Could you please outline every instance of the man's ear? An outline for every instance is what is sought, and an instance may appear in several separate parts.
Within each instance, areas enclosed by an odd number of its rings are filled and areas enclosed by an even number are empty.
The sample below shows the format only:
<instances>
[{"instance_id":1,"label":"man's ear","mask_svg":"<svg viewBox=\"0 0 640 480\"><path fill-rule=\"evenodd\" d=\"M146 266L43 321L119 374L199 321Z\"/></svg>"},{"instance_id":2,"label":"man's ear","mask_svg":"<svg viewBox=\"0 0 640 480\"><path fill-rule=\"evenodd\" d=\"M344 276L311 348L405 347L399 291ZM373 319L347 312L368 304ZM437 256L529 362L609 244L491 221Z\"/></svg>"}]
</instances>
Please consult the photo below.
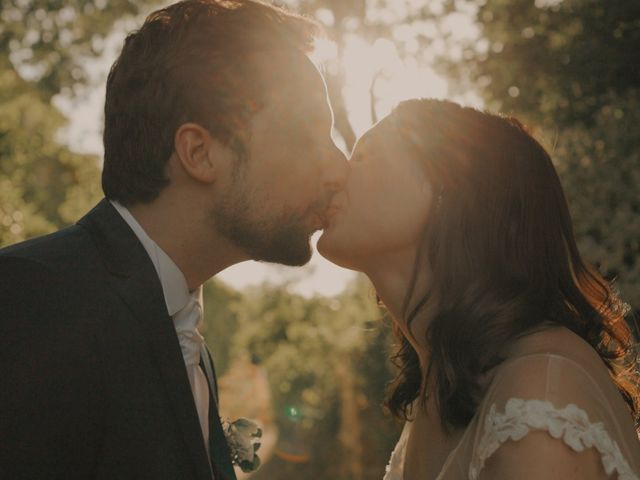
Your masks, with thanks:
<instances>
[{"instance_id":1,"label":"man's ear","mask_svg":"<svg viewBox=\"0 0 640 480\"><path fill-rule=\"evenodd\" d=\"M211 136L207 129L195 123L185 123L180 126L176 132L174 140L175 150L180 163L187 174L197 181L205 183L213 183L219 174L215 160L211 156L213 143L218 143Z\"/></svg>"}]
</instances>

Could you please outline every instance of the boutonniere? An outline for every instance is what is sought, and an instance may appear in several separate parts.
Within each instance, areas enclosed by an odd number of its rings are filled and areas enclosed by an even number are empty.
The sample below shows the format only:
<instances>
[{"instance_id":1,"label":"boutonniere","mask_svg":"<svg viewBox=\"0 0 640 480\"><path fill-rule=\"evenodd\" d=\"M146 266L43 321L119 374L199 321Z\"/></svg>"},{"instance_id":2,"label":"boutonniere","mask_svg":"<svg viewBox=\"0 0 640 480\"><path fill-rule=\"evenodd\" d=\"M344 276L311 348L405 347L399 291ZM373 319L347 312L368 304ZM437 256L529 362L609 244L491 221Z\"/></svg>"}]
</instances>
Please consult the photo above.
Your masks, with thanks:
<instances>
[{"instance_id":1,"label":"boutonniere","mask_svg":"<svg viewBox=\"0 0 640 480\"><path fill-rule=\"evenodd\" d=\"M256 453L261 445L260 440L262 436L262 429L253 421L245 418L241 418L232 422L227 420L222 421L222 426L230 451L232 463L240 467L244 473L255 471L260 467L260 458Z\"/></svg>"}]
</instances>

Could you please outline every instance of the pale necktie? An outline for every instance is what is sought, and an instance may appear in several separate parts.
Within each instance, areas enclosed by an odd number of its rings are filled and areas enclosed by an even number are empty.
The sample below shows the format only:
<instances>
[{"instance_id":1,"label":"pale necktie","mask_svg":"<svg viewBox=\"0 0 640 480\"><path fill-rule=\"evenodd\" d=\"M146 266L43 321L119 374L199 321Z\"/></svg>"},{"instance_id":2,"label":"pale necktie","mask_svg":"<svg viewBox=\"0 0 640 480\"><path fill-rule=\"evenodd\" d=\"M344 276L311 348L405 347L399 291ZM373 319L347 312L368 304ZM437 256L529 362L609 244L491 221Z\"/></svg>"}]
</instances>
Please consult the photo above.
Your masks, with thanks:
<instances>
[{"instance_id":1,"label":"pale necktie","mask_svg":"<svg viewBox=\"0 0 640 480\"><path fill-rule=\"evenodd\" d=\"M177 333L194 399L207 451L209 443L209 390L207 381L204 373L199 365L204 341L196 327L202 316L202 286L190 294L189 302L173 316L174 325Z\"/></svg>"}]
</instances>

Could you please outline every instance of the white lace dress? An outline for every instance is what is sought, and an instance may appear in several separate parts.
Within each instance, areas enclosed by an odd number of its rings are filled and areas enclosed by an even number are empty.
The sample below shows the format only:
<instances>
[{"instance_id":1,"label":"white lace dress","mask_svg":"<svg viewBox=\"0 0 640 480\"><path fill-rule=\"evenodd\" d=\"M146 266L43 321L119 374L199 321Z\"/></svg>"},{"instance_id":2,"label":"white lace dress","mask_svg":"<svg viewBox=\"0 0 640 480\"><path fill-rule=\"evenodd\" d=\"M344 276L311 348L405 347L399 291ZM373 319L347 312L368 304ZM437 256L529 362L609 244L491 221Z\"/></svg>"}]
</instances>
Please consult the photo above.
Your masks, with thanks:
<instances>
[{"instance_id":1,"label":"white lace dress","mask_svg":"<svg viewBox=\"0 0 640 480\"><path fill-rule=\"evenodd\" d=\"M577 465L588 464L588 458L597 457L590 468L601 471L588 478L628 480L640 480L640 443L634 429L632 419L624 401L608 375L606 368L595 352L584 348L569 355L542 348L549 351L529 353L511 358L498 367L484 398L471 422L465 430L457 446L452 450L435 480L472 480L525 478L523 469L527 469L528 478L545 478L556 462L561 465L573 462ZM404 469L406 448L413 423L407 422L390 460L384 480L404 480ZM539 474L532 473L538 467ZM577 476L564 478L583 478Z\"/></svg>"}]
</instances>

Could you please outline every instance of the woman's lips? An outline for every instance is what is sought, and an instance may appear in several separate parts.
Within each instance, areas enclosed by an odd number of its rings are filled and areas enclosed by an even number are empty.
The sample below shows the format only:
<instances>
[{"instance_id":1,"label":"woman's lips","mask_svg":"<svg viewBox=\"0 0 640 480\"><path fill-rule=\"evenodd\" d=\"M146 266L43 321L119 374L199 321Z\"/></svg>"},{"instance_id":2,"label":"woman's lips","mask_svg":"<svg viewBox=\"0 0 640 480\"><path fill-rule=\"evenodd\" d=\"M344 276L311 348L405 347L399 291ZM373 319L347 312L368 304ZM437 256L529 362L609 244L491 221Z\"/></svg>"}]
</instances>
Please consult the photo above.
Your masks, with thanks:
<instances>
[{"instance_id":1,"label":"woman's lips","mask_svg":"<svg viewBox=\"0 0 640 480\"><path fill-rule=\"evenodd\" d=\"M341 208L336 205L330 205L326 210L324 215L326 219L329 219L339 211L340 209Z\"/></svg>"}]
</instances>

